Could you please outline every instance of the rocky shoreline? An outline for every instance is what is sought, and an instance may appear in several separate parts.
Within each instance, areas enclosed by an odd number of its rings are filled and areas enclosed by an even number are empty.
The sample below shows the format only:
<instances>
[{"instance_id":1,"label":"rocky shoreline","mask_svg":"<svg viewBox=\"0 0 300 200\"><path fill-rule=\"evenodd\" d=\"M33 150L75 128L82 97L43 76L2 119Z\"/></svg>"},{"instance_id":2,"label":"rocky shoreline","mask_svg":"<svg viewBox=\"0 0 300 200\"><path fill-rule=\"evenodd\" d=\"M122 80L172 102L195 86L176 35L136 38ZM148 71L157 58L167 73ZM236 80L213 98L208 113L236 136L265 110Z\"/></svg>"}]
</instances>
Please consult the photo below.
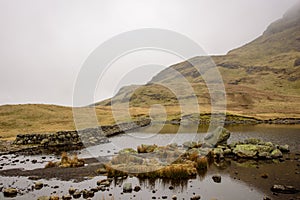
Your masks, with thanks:
<instances>
[{"instance_id":1,"label":"rocky shoreline","mask_svg":"<svg viewBox=\"0 0 300 200\"><path fill-rule=\"evenodd\" d=\"M213 123L217 124L222 122L223 121L218 121L218 117L220 117L224 118L224 125L245 125L266 124L282 124L287 125L300 124L300 118L278 118L268 119L264 120L253 117L244 116L240 115L226 114L226 116L225 117L221 115L216 115L213 119L217 121L212 122L210 118L212 114L206 113L208 114L194 114L186 115L181 118L169 120L165 123L169 124L173 124L175 125L184 124L197 123L200 125L210 125L208 124Z\"/></svg>"}]
</instances>

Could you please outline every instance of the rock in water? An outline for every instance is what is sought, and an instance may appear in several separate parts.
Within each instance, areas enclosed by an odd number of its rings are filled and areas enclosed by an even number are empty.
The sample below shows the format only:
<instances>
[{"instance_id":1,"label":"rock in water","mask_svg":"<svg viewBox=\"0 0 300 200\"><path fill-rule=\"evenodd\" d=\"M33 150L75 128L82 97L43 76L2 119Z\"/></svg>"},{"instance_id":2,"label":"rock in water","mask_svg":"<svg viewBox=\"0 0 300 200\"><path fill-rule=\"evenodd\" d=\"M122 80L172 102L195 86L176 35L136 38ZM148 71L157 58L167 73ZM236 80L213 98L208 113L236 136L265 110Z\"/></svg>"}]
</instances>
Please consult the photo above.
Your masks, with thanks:
<instances>
[{"instance_id":1,"label":"rock in water","mask_svg":"<svg viewBox=\"0 0 300 200\"><path fill-rule=\"evenodd\" d=\"M13 188L7 188L3 190L4 197L15 197L16 196L18 192L17 189Z\"/></svg>"},{"instance_id":2,"label":"rock in water","mask_svg":"<svg viewBox=\"0 0 300 200\"><path fill-rule=\"evenodd\" d=\"M123 192L126 193L131 193L132 191L132 183L124 183L123 188Z\"/></svg>"},{"instance_id":3,"label":"rock in water","mask_svg":"<svg viewBox=\"0 0 300 200\"><path fill-rule=\"evenodd\" d=\"M141 190L141 187L139 186L135 186L134 189L135 192L137 192Z\"/></svg>"},{"instance_id":4,"label":"rock in water","mask_svg":"<svg viewBox=\"0 0 300 200\"><path fill-rule=\"evenodd\" d=\"M41 182L36 182L34 188L37 190L39 190L43 188L44 184Z\"/></svg>"},{"instance_id":5,"label":"rock in water","mask_svg":"<svg viewBox=\"0 0 300 200\"><path fill-rule=\"evenodd\" d=\"M221 176L219 175L214 175L212 178L215 183L221 183Z\"/></svg>"},{"instance_id":6,"label":"rock in water","mask_svg":"<svg viewBox=\"0 0 300 200\"><path fill-rule=\"evenodd\" d=\"M300 191L295 188L296 187L291 186L277 185L273 185L271 189L271 191L279 193L290 194L294 194L299 192Z\"/></svg>"},{"instance_id":7,"label":"rock in water","mask_svg":"<svg viewBox=\"0 0 300 200\"><path fill-rule=\"evenodd\" d=\"M219 145L226 144L227 144L227 140L228 140L230 136L230 132L226 129L223 127L219 126L212 132L206 135L204 139L204 143L207 144L211 145L215 147Z\"/></svg>"}]
</instances>

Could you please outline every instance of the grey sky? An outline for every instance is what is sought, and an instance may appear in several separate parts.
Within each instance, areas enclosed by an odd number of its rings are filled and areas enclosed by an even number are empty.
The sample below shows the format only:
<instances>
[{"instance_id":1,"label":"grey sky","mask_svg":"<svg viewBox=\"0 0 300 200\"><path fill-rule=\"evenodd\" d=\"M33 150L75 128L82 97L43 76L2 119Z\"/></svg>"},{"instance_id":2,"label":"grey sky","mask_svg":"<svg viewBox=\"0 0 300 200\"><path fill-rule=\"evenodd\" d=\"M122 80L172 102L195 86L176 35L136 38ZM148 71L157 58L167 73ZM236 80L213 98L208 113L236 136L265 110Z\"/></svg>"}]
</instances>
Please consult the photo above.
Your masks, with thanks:
<instances>
[{"instance_id":1,"label":"grey sky","mask_svg":"<svg viewBox=\"0 0 300 200\"><path fill-rule=\"evenodd\" d=\"M72 95L74 82L82 64L91 52L100 44L115 35L128 31L140 28L160 28L172 30L185 35L197 42L209 54L224 54L228 51L244 44L259 36L271 22L281 17L286 10L298 1L296 0L191 0L109 0L105 1L53 0L0 0L0 104L33 103L46 103L64 105L72 105ZM121 81L122 84L145 82L160 69L156 68L147 72L135 80L133 74L126 76L130 79ZM159 63L167 66L180 60L171 56L157 56L153 63ZM100 91L101 95L95 95L97 100L111 96L110 89L106 91ZM124 65L118 65L119 68L128 66ZM141 70L137 70L137 74L141 74Z\"/></svg>"}]
</instances>

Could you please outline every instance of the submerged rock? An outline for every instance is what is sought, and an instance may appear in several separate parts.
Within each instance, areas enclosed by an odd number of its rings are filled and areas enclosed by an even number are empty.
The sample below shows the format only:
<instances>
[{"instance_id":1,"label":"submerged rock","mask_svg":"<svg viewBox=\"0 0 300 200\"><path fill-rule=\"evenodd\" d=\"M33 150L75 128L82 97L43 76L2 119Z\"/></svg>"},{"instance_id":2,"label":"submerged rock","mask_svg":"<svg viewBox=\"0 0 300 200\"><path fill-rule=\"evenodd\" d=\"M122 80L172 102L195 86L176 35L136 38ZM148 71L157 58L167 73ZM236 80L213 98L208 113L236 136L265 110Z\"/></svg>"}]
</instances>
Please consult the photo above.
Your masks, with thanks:
<instances>
[{"instance_id":1,"label":"submerged rock","mask_svg":"<svg viewBox=\"0 0 300 200\"><path fill-rule=\"evenodd\" d=\"M227 144L227 140L228 140L231 134L228 130L220 126L219 126L212 132L205 136L204 141L205 144L208 144L214 146L214 147L219 145L226 144Z\"/></svg>"}]
</instances>

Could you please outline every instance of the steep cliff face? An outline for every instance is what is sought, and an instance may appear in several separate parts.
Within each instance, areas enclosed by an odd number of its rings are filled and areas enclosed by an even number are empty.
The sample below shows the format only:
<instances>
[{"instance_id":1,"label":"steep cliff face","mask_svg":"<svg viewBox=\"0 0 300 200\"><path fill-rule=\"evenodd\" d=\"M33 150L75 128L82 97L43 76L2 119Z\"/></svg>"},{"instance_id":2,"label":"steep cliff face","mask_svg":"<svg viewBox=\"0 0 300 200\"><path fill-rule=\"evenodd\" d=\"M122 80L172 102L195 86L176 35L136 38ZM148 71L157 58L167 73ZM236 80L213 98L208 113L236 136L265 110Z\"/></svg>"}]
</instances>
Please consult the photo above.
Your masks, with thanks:
<instances>
[{"instance_id":1,"label":"steep cliff face","mask_svg":"<svg viewBox=\"0 0 300 200\"><path fill-rule=\"evenodd\" d=\"M228 54L223 56L201 57L196 57L184 62L173 65L157 74L147 85L138 87L136 86L123 88L114 98L116 104L121 104L125 96L129 100L132 107L149 107L154 104L162 104L166 106L178 106L178 96L171 91L166 85L172 85L183 90L180 78L184 77L193 88L198 99L200 110L204 112L209 112L211 104L210 94L202 77L195 68L211 64L211 58L216 65L221 73L226 91L227 99L227 108L228 112L247 115L257 116L262 118L279 117L291 117L300 116L300 103L300 2L292 8L280 19L272 23L261 36L249 43L241 47L228 52ZM185 99L188 104L190 98L188 95L179 97ZM109 105L108 100L97 105ZM214 76L212 75L206 74L206 76Z\"/></svg>"}]
</instances>

